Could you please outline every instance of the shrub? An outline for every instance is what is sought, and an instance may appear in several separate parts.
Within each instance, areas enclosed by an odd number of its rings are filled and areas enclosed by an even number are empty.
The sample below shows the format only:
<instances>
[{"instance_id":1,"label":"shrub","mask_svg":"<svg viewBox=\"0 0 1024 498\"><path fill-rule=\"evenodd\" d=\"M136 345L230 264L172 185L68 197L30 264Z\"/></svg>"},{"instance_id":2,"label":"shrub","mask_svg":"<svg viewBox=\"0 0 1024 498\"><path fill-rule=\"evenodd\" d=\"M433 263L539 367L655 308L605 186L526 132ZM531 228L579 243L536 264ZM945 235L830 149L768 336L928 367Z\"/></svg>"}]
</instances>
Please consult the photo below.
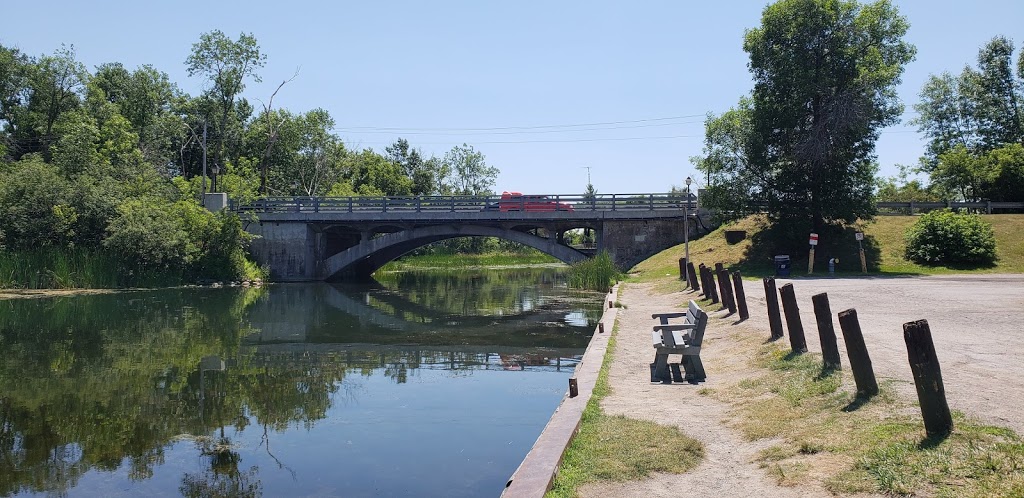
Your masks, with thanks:
<instances>
[{"instance_id":1,"label":"shrub","mask_svg":"<svg viewBox=\"0 0 1024 498\"><path fill-rule=\"evenodd\" d=\"M983 221L979 215L960 214L945 210L926 213L906 231L906 258L917 263L929 265L992 265L996 258L996 243L991 225Z\"/></svg>"}]
</instances>

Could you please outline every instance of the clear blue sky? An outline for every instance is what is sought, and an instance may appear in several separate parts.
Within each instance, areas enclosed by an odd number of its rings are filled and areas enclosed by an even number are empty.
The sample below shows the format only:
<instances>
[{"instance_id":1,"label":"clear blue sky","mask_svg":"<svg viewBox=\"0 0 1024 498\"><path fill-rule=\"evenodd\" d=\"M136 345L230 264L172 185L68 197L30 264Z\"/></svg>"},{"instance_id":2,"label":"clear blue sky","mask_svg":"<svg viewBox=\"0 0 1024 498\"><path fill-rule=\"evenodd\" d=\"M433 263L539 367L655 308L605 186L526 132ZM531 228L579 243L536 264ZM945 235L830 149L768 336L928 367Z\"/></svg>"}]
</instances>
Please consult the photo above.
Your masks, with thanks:
<instances>
[{"instance_id":1,"label":"clear blue sky","mask_svg":"<svg viewBox=\"0 0 1024 498\"><path fill-rule=\"evenodd\" d=\"M724 112L752 88L742 41L744 30L758 25L764 1L551 1L485 2L468 0L325 2L119 1L7 2L0 42L33 55L53 52L61 43L74 44L78 59L92 69L103 62L121 62L130 68L151 63L193 96L202 90L203 81L186 76L184 62L201 33L219 28L234 39L241 32L253 32L268 60L259 84L250 83L244 94L258 109L278 84L300 70L297 78L283 88L273 104L299 113L321 106L335 118L338 133L351 148L371 147L379 151L401 136L428 155L439 155L465 141L484 154L488 163L501 169L496 189L544 193L581 193L586 185L588 170L599 193L664 192L688 175L700 176L688 159L701 153L704 114ZM1024 38L1024 2L1017 0L939 1L905 0L895 2L911 24L907 39L918 47L917 60L908 66L899 91L911 119L920 88L930 73L957 72L966 64L974 64L979 47L997 34L1011 37L1019 51ZM896 174L896 164L915 164L924 146L916 130L905 122L885 131L876 149L884 177Z\"/></svg>"}]
</instances>

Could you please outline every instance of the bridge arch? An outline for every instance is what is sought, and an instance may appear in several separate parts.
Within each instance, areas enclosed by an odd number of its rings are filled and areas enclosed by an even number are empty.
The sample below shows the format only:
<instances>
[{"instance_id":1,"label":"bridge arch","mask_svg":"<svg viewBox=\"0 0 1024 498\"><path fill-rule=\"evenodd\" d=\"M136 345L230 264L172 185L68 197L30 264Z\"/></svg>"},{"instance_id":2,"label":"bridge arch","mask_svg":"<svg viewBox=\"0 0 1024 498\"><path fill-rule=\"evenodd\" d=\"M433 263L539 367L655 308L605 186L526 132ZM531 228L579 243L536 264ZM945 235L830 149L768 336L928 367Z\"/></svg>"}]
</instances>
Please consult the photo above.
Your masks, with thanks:
<instances>
[{"instance_id":1,"label":"bridge arch","mask_svg":"<svg viewBox=\"0 0 1024 498\"><path fill-rule=\"evenodd\" d=\"M385 234L344 250L322 261L319 271L321 278L328 280L336 280L344 276L368 276L385 264L415 249L438 241L455 238L475 236L494 237L512 241L534 248L552 256L561 261L570 264L587 259L586 255L570 247L558 244L554 238L546 238L520 231L490 226L466 224L468 225L435 225L419 227Z\"/></svg>"}]
</instances>

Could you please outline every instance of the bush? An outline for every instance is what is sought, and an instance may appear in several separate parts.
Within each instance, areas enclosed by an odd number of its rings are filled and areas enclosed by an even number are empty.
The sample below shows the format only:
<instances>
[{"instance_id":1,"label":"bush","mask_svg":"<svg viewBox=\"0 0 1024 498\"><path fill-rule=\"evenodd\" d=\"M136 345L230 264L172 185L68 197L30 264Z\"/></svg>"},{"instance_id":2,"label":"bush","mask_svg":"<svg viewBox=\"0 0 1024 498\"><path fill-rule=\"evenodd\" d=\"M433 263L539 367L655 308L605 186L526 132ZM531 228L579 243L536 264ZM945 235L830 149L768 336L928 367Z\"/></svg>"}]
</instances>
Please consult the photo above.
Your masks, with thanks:
<instances>
[{"instance_id":1,"label":"bush","mask_svg":"<svg viewBox=\"0 0 1024 498\"><path fill-rule=\"evenodd\" d=\"M979 266L994 264L996 257L996 243L991 225L983 221L979 215L959 214L945 209L924 214L906 233L906 258L917 263L929 265L966 265Z\"/></svg>"}]
</instances>

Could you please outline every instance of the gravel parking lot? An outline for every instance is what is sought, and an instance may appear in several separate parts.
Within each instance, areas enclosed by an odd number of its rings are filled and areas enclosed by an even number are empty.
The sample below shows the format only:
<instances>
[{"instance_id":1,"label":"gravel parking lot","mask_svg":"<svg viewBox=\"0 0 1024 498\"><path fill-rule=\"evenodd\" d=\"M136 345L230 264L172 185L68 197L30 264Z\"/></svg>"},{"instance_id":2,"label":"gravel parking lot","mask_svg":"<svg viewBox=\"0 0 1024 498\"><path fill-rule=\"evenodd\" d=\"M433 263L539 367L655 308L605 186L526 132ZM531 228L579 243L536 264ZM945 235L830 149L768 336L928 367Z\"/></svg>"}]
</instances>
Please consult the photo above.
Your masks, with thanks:
<instances>
[{"instance_id":1,"label":"gravel parking lot","mask_svg":"<svg viewBox=\"0 0 1024 498\"><path fill-rule=\"evenodd\" d=\"M917 399L902 332L903 323L924 319L928 320L941 365L944 383L950 407L989 423L1007 426L1024 435L1024 275L957 275L920 277L804 278L793 280L778 279L777 285L793 282L809 347L813 351L821 351L810 297L823 292L828 294L844 367L849 367L836 313L855 307L877 377L895 379L901 394ZM768 330L763 284L748 280L744 285L754 324Z\"/></svg>"}]
</instances>

